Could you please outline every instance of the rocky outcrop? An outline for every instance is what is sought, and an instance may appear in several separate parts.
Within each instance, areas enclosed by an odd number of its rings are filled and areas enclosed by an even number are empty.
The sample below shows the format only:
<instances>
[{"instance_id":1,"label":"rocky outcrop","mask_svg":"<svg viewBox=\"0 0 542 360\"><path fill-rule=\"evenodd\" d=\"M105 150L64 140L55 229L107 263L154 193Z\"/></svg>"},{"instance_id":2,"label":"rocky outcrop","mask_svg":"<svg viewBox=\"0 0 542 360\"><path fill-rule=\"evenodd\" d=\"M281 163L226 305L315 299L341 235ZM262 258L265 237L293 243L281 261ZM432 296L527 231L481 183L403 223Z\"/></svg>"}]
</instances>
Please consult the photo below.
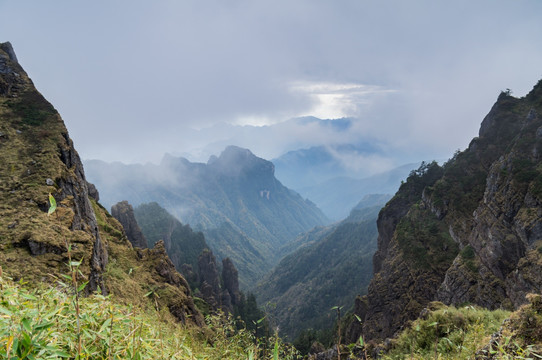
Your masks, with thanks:
<instances>
[{"instance_id":1,"label":"rocky outcrop","mask_svg":"<svg viewBox=\"0 0 542 360\"><path fill-rule=\"evenodd\" d=\"M241 298L240 294L238 276L238 272L233 263L229 258L222 259L222 279L224 291L226 292L231 300L231 305L238 305Z\"/></svg>"},{"instance_id":2,"label":"rocky outcrop","mask_svg":"<svg viewBox=\"0 0 542 360\"><path fill-rule=\"evenodd\" d=\"M198 269L198 258L204 249L208 249L203 233L194 231L189 225L184 225L180 222L157 203L140 204L134 211L135 218L150 247L159 240L163 240L169 256L177 268L185 277L190 278L189 282L195 288L199 286L196 279L193 278L192 272Z\"/></svg>"},{"instance_id":3,"label":"rocky outcrop","mask_svg":"<svg viewBox=\"0 0 542 360\"><path fill-rule=\"evenodd\" d=\"M10 43L2 43L0 47L0 110L2 141L2 159L3 168L0 184L9 195L3 203L16 204L26 204L17 216L11 213L1 214L4 219L13 221L13 216L33 218L30 223L22 218L16 219L18 225L7 229L7 233L0 235L4 242L22 245L34 256L65 256L68 241L73 243L73 255L84 259L85 263L80 269L88 279L87 291L93 291L99 288L105 289L102 277L107 261L107 252L100 235L95 214L92 207L82 163L62 120L57 112L36 89L20 65ZM58 204L56 221L57 227L51 227L52 218L42 217L48 208L48 192L53 196ZM64 264L60 258L50 264L57 264L60 269ZM22 267L14 272L23 275L28 272ZM57 254L61 248L65 249L61 254ZM35 257L36 264L41 261Z\"/></svg>"},{"instance_id":4,"label":"rocky outcrop","mask_svg":"<svg viewBox=\"0 0 542 360\"><path fill-rule=\"evenodd\" d=\"M87 184L88 192L90 197L97 202L99 202L100 199L98 190L97 189L94 184L90 183L87 180Z\"/></svg>"},{"instance_id":5,"label":"rocky outcrop","mask_svg":"<svg viewBox=\"0 0 542 360\"><path fill-rule=\"evenodd\" d=\"M0 43L0 96L4 97L15 98L17 97L20 91L24 89L25 83L29 81L21 67L19 66L18 61L12 46L8 41L4 43Z\"/></svg>"},{"instance_id":6,"label":"rocky outcrop","mask_svg":"<svg viewBox=\"0 0 542 360\"><path fill-rule=\"evenodd\" d=\"M360 334L362 334L362 321L359 320L365 319L367 313L368 305L368 301L367 296L359 296L355 298L354 307L354 318L347 326L345 334L345 343L347 344L356 343L359 339Z\"/></svg>"},{"instance_id":7,"label":"rocky outcrop","mask_svg":"<svg viewBox=\"0 0 542 360\"><path fill-rule=\"evenodd\" d=\"M173 264L167 255L163 241L158 241L152 249L138 249L141 265L149 268L158 284L157 289L157 301L161 301L169 310L171 314L184 324L191 322L199 326L204 326L204 321L202 315L197 309L191 296L190 288L186 280L178 273ZM172 286L170 287L164 287L164 283Z\"/></svg>"},{"instance_id":8,"label":"rocky outcrop","mask_svg":"<svg viewBox=\"0 0 542 360\"><path fill-rule=\"evenodd\" d=\"M465 151L456 153L444 166L430 166L412 173L393 198L380 213L378 221L378 248L373 261L375 275L369 287L366 306L358 312L363 316L363 333L366 339L380 341L393 336L410 320L414 319L429 302L436 300L453 305L472 303L488 308L517 308L526 302L526 295L531 292L538 293L542 290L542 168L542 140L539 135L542 123L542 80L525 98L517 99L503 92L482 123L479 134ZM354 339L361 334L352 323L350 337Z\"/></svg>"},{"instance_id":9,"label":"rocky outcrop","mask_svg":"<svg viewBox=\"0 0 542 360\"><path fill-rule=\"evenodd\" d=\"M102 243L98 229L97 220L90 202L87 184L82 163L73 145L73 142L66 132L62 134L63 142L58 143L59 156L67 171L61 176L55 180L61 191L54 197L57 197L57 202L68 200L74 213L71 228L74 231L80 230L90 232L95 239L90 260L91 265L91 269L89 281L89 291L95 291L98 287L104 288L103 280L101 275L107 264L107 253L105 248Z\"/></svg>"},{"instance_id":10,"label":"rocky outcrop","mask_svg":"<svg viewBox=\"0 0 542 360\"><path fill-rule=\"evenodd\" d=\"M90 293L98 290L103 294L113 293L120 301L144 307L148 305L149 297L145 296L149 289L157 296L152 299L153 306L166 307L179 321L204 326L203 318L195 307L187 284L168 258L162 242L150 250L134 249L129 242L120 223L111 216L97 201L99 197L96 189L87 183L82 164L64 123L56 110L40 94L19 64L10 43L0 44L0 165L0 260L3 272L15 280L31 284L58 282L67 271L66 265L70 259L81 260L77 273L80 283L88 282L83 292ZM57 206L55 211L49 215L50 197L54 197Z\"/></svg>"},{"instance_id":11,"label":"rocky outcrop","mask_svg":"<svg viewBox=\"0 0 542 360\"><path fill-rule=\"evenodd\" d=\"M210 305L213 310L216 310L220 308L222 296L222 291L220 285L220 280L215 257L211 251L206 249L202 253L199 257L198 261L200 284L200 290L205 301Z\"/></svg>"},{"instance_id":12,"label":"rocky outcrop","mask_svg":"<svg viewBox=\"0 0 542 360\"><path fill-rule=\"evenodd\" d=\"M112 206L111 211L111 215L117 219L123 226L127 236L132 246L144 249L148 247L147 241L142 232L135 218L134 213L133 207L126 201L122 201Z\"/></svg>"}]
</instances>

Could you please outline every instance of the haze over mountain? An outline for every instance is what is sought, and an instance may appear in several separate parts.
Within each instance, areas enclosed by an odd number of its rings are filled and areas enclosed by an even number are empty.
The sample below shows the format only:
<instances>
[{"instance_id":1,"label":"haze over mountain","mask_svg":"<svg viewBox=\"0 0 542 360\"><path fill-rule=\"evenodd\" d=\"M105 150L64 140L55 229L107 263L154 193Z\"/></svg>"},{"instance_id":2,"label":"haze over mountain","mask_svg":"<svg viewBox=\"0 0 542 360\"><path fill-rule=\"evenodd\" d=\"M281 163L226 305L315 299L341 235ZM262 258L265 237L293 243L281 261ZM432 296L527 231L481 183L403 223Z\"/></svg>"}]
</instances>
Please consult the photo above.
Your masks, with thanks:
<instances>
[{"instance_id":1,"label":"haze over mountain","mask_svg":"<svg viewBox=\"0 0 542 360\"><path fill-rule=\"evenodd\" d=\"M154 2L135 0L125 3L100 0L82 3L45 2L40 0L0 1L0 13L5 14L0 26L0 35L16 45L28 71L64 116L83 159L97 159L130 163L159 162L165 152L183 156L193 161L205 161L228 145L240 146L265 159L274 159L289 151L323 145L357 144L368 138L376 139L386 151L391 168L429 158L446 158L457 149L465 148L478 126L478 121L494 101L492 94L510 87L519 96L530 90L532 79L539 78L542 53L540 42L542 5L537 1L480 0L475 2L464 0L435 3L431 0L378 2L367 0L347 0L342 2L265 0L254 3L210 1ZM328 129L307 124L292 125L288 120L311 115L323 119L351 118L352 125L342 139ZM281 131L267 131L284 122Z\"/></svg>"},{"instance_id":2,"label":"haze over mountain","mask_svg":"<svg viewBox=\"0 0 542 360\"><path fill-rule=\"evenodd\" d=\"M360 199L369 194L394 194L402 181L406 178L411 170L417 168L419 164L406 164L389 170L390 165L379 146L369 140L365 142L357 145L347 144L336 146L319 146L289 152L276 159L272 160L276 167L276 176L286 185L312 201L330 218L334 220L344 219ZM343 125L346 129L349 123L348 119L342 119Z\"/></svg>"},{"instance_id":3,"label":"haze over mountain","mask_svg":"<svg viewBox=\"0 0 542 360\"><path fill-rule=\"evenodd\" d=\"M190 162L183 158L166 155L160 165L126 165L119 163L110 164L99 161L85 161L89 178L101 191L101 197L104 204L109 205L126 199L136 207L143 203L156 202L185 224L189 224L195 230L203 231L209 245L220 258L231 257L239 271L241 284L244 286L253 282L279 260L276 250L303 232L328 222L323 213L312 203L282 185L274 176L274 167L272 163L254 156L249 150L231 146L225 149L219 156L210 158L207 164Z\"/></svg>"}]
</instances>

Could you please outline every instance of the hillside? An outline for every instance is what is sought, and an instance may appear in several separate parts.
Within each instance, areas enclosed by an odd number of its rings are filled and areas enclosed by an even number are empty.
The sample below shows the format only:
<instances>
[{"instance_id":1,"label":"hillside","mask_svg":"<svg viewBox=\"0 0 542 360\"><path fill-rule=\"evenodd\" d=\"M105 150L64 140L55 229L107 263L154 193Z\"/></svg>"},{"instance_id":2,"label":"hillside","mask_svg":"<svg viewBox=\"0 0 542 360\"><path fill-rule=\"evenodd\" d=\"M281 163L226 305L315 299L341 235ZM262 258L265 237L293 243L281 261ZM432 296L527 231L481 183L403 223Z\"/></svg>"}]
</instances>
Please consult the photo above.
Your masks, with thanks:
<instances>
[{"instance_id":1,"label":"hillside","mask_svg":"<svg viewBox=\"0 0 542 360\"><path fill-rule=\"evenodd\" d=\"M350 307L352 298L359 294L365 294L372 275L372 256L376 248L377 231L376 226L376 219L378 212L390 196L373 195L367 197L353 210L348 218L337 224L317 232L317 236L313 238L298 250L287 256L259 283L255 290L260 304L265 304L270 317L280 328L280 334L292 340L302 331L307 329L322 330L333 327L334 315L330 310L333 306L343 306Z\"/></svg>"},{"instance_id":2,"label":"hillside","mask_svg":"<svg viewBox=\"0 0 542 360\"><path fill-rule=\"evenodd\" d=\"M207 164L190 162L183 158L165 156L160 165L125 165L118 163L109 164L98 161L86 161L89 178L100 190L102 201L109 205L126 199L136 207L143 203L156 202L183 223L188 224L195 230L204 232L208 244L219 257L231 257L239 267L241 281L245 285L251 285L278 261L276 250L302 233L317 225L324 225L328 220L316 206L282 185L274 176L274 165L270 162L256 157L248 150L230 146L218 157L212 157Z\"/></svg>"},{"instance_id":3,"label":"hillside","mask_svg":"<svg viewBox=\"0 0 542 360\"><path fill-rule=\"evenodd\" d=\"M151 203L138 205L134 210L134 216L144 235L151 247L160 240L163 240L167 251L175 266L180 271L183 265L189 265L192 269L197 270L198 256L202 253L204 249L208 249L205 239L202 233L193 231L189 225L184 225L156 203Z\"/></svg>"},{"instance_id":4,"label":"hillside","mask_svg":"<svg viewBox=\"0 0 542 360\"><path fill-rule=\"evenodd\" d=\"M0 170L0 202L0 265L4 275L25 282L27 286L56 285L71 268L65 265L71 261L78 266L75 280L80 284L85 284L84 293L88 294L99 291L105 294L113 294L119 302L128 303L141 307L156 306L167 309L177 321L203 326L203 318L195 306L186 281L176 272L161 243L152 249L142 250L134 249L128 240L121 225L114 219L93 199L89 197L89 189L82 164L60 116L53 106L42 97L18 62L10 43L2 43L0 49L0 161L3 165ZM144 296L150 288L160 297L154 305ZM48 216L51 195L57 205L56 211Z\"/></svg>"},{"instance_id":5,"label":"hillside","mask_svg":"<svg viewBox=\"0 0 542 360\"><path fill-rule=\"evenodd\" d=\"M378 249L373 259L374 277L369 286L365 307L359 309L358 315L363 319L363 333L367 340L382 340L393 336L411 320L416 319L429 302L437 300L449 305L474 304L490 309L516 309L527 302L526 294L539 293L542 288L542 226L542 169L541 165L542 135L542 85L542 80L524 98L515 98L503 91L481 125L479 134L464 152L457 152L442 168L435 163L424 164L412 173L380 213L378 219Z\"/></svg>"}]
</instances>

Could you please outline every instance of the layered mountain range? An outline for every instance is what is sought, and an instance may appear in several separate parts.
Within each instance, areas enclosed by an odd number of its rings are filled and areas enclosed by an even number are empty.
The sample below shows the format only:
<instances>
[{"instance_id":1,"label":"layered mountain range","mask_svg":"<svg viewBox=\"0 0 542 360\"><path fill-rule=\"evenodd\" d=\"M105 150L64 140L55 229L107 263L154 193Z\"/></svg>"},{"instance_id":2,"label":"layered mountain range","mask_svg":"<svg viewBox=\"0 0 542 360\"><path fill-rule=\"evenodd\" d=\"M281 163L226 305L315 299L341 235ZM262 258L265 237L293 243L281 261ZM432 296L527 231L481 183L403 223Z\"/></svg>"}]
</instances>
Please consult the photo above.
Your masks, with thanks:
<instances>
[{"instance_id":1,"label":"layered mountain range","mask_svg":"<svg viewBox=\"0 0 542 360\"><path fill-rule=\"evenodd\" d=\"M398 188L402 180L406 178L411 170L417 168L419 164L406 164L389 170L379 171L367 168L372 163L385 162L385 156L374 141L366 140L360 144L324 145L290 151L279 157L272 160L276 167L276 176L286 185L312 201L331 219L338 221L347 217L350 211L360 199L369 194L393 194ZM338 124L349 124L348 119L341 119Z\"/></svg>"},{"instance_id":2,"label":"layered mountain range","mask_svg":"<svg viewBox=\"0 0 542 360\"><path fill-rule=\"evenodd\" d=\"M413 171L378 216L378 248L373 258L374 277L369 286L367 296L359 300L357 315L363 319L363 333L366 339L379 341L393 336L411 320L415 319L430 302L436 300L452 305L473 304L492 309L500 308L515 309L527 302L526 294L541 292L542 283L542 80L524 98L514 98L507 92L501 93L496 102L481 124L479 136L473 139L466 151L458 152L442 167L434 163L424 163L418 170ZM361 335L359 330L352 338Z\"/></svg>"},{"instance_id":3,"label":"layered mountain range","mask_svg":"<svg viewBox=\"0 0 542 360\"><path fill-rule=\"evenodd\" d=\"M270 162L256 157L248 150L230 146L218 157L211 157L207 163L191 163L187 159L165 156L160 165L125 165L118 163L109 164L99 161L87 161L86 165L90 180L99 188L103 202L109 205L126 199L136 207L143 203L156 202L174 216L197 231L203 231L207 242L219 258L230 257L238 267L242 286L251 285L279 260L277 250L303 232L328 222L324 214L312 203L282 185L274 176L274 165Z\"/></svg>"}]
</instances>

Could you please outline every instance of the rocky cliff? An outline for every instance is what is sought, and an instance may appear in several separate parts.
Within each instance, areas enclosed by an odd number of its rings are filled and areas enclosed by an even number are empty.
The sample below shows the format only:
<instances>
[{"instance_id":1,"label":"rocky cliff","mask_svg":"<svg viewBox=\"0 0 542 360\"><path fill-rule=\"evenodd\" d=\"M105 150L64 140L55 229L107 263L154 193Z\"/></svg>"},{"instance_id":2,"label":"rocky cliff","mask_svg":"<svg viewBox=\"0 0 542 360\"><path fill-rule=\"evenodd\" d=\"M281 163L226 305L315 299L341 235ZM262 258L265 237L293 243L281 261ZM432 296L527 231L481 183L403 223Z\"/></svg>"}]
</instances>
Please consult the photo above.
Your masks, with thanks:
<instances>
[{"instance_id":1,"label":"rocky cliff","mask_svg":"<svg viewBox=\"0 0 542 360\"><path fill-rule=\"evenodd\" d=\"M111 211L111 215L119 221L122 225L126 233L127 238L133 246L144 249L148 247L147 241L142 232L135 218L134 213L133 207L126 201L122 201L112 206Z\"/></svg>"},{"instance_id":2,"label":"rocky cliff","mask_svg":"<svg viewBox=\"0 0 542 360\"><path fill-rule=\"evenodd\" d=\"M89 281L85 289L87 293L98 291L112 294L122 301L132 304L147 304L149 300L145 295L149 285L160 298L153 305L165 307L180 321L204 325L201 315L195 307L188 287L180 275L176 273L162 248L140 251L133 249L128 241L120 224L96 202L98 195L93 187L89 188L81 161L62 119L54 108L37 90L18 62L10 43L2 43L0 47L0 165L0 265L5 275L35 285L39 283L54 283L68 272L68 248L71 248L71 258L82 261L78 269L81 282ZM55 198L58 207L52 215L48 215L49 203L49 194Z\"/></svg>"},{"instance_id":3,"label":"rocky cliff","mask_svg":"<svg viewBox=\"0 0 542 360\"><path fill-rule=\"evenodd\" d=\"M448 304L472 303L489 308L516 308L526 302L525 295L532 292L539 293L542 287L542 161L542 80L524 98L514 98L504 91L482 122L478 138L473 139L465 151L457 153L441 167L435 163L425 164L412 173L393 198L378 215L378 249L373 259L374 273L367 296L363 301L367 305L358 307L359 316L364 319L363 330L366 339L381 340L391 337L409 321L417 317L429 301L438 300Z\"/></svg>"},{"instance_id":4,"label":"rocky cliff","mask_svg":"<svg viewBox=\"0 0 542 360\"><path fill-rule=\"evenodd\" d=\"M0 182L3 206L0 227L1 248L0 259L6 270L16 278L40 278L47 275L30 269L43 267L42 257L48 258L48 264L54 266L58 271L62 269L66 248L63 238L75 243L73 257L86 259L81 269L89 281L88 290L93 291L100 287L104 289L102 275L107 264L107 253L99 233L95 215L88 196L88 189L82 164L60 116L35 88L32 82L17 61L11 43L2 43L0 47L0 160L2 167L0 174ZM57 216L47 216L49 192L53 195L59 205ZM18 259L25 251L31 256L23 263Z\"/></svg>"}]
</instances>

